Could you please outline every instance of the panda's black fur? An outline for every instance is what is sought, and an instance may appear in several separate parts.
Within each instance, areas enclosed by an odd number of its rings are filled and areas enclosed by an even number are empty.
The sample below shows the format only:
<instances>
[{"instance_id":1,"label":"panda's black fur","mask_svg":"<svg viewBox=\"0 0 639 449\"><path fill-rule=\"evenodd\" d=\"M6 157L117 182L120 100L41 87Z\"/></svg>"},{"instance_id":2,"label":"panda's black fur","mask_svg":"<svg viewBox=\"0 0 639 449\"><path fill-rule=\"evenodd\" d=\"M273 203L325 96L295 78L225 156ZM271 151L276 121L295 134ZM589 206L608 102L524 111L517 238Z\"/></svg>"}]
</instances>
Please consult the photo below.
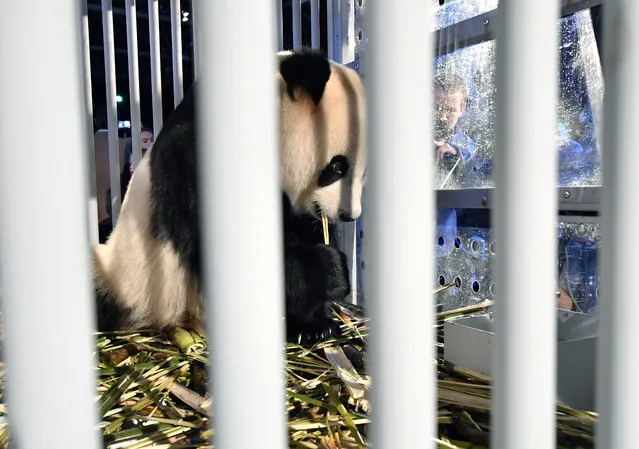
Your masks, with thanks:
<instances>
[{"instance_id":1,"label":"panda's black fur","mask_svg":"<svg viewBox=\"0 0 639 449\"><path fill-rule=\"evenodd\" d=\"M165 123L150 152L149 167L150 185L149 189L150 217L151 244L171 245L184 266L199 280L202 272L197 170L196 111L197 86L194 84ZM328 304L345 299L351 293L347 257L335 247L334 223L329 225L331 246L325 246L321 220L315 215L294 211L289 197L282 193L283 209L287 341L311 342L322 336L337 333L337 327L331 317ZM322 100L326 83L331 73L329 61L317 52L299 51L280 62L280 73L288 85L287 94L293 99L303 89L316 105ZM104 288L96 288L99 331L124 329L130 326L126 319L132 312ZM331 174L329 165L316 182L324 182L340 175ZM98 286L103 280L98 270L95 279Z\"/></svg>"},{"instance_id":2,"label":"panda's black fur","mask_svg":"<svg viewBox=\"0 0 639 449\"><path fill-rule=\"evenodd\" d=\"M302 334L302 341L315 339L323 334L335 334L337 329L330 315L330 310L324 307L330 303L342 300L351 293L348 265L346 255L337 248L334 225L329 225L330 245L325 245L321 223L315 217L308 215L296 215L292 212L289 199L283 194L284 215L284 245L287 337L290 342Z\"/></svg>"}]
</instances>

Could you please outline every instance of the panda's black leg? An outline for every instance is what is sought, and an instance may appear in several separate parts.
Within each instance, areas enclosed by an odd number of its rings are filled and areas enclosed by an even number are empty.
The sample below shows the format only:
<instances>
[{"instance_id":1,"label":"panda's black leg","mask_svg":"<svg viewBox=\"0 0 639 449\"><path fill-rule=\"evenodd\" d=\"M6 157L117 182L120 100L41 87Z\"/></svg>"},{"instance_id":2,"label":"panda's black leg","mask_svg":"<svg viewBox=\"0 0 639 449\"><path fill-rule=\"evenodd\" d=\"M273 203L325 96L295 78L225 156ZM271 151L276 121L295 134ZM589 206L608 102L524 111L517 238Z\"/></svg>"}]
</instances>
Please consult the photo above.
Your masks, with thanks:
<instances>
[{"instance_id":1,"label":"panda's black leg","mask_svg":"<svg viewBox=\"0 0 639 449\"><path fill-rule=\"evenodd\" d=\"M342 300L351 293L346 255L334 248L321 244L309 246L287 247L285 253L287 328L287 340L293 342L312 343L322 338L339 335L339 325L332 317L330 304Z\"/></svg>"}]
</instances>

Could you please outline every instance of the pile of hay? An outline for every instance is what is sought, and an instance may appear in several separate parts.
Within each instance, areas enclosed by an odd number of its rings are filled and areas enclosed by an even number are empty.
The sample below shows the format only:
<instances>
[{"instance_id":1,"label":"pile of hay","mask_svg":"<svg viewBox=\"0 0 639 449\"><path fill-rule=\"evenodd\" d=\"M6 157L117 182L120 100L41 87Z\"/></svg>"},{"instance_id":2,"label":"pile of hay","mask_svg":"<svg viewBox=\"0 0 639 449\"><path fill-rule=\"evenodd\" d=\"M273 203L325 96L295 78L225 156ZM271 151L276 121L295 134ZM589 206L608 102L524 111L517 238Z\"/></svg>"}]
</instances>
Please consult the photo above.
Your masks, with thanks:
<instances>
[{"instance_id":1,"label":"pile of hay","mask_svg":"<svg viewBox=\"0 0 639 449\"><path fill-rule=\"evenodd\" d=\"M173 448L212 448L208 442L213 433L209 413L212 401L206 393L207 385L206 373L207 353L205 344L198 335L182 330L169 334L156 332L98 335L97 342L99 354L98 379L98 402L105 447L135 449L154 447ZM366 372L366 345L367 321L355 306L334 305L335 319L342 323L343 337L337 340L325 341L310 348L289 344L286 348L287 401L290 447L335 449L360 448L367 446L368 404L367 398L370 382ZM491 395L490 378L449 365L443 361L441 334L444 319L479 312L493 303L487 302L478 306L439 314L437 352L439 395L438 419L439 425L438 448L480 449L489 447ZM593 433L596 415L559 405L557 409L558 448L594 448ZM0 447L6 447L10 432L5 421L0 423ZM6 409L3 403L0 407L0 420L5 420ZM3 389L4 365L0 369L0 388Z\"/></svg>"}]
</instances>

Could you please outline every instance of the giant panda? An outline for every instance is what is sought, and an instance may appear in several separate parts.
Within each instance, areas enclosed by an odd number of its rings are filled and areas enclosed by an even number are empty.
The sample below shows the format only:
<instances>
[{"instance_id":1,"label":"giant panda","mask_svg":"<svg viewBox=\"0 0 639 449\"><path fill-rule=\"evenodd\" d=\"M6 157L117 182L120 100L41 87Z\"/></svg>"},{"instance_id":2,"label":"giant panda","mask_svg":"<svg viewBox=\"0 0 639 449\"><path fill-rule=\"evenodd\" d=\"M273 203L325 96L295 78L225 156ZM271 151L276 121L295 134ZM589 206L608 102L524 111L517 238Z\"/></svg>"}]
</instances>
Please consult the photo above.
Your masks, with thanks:
<instances>
[{"instance_id":1,"label":"giant panda","mask_svg":"<svg viewBox=\"0 0 639 449\"><path fill-rule=\"evenodd\" d=\"M283 212L287 341L307 343L339 332L331 317L329 304L346 298L351 292L347 258L335 245L334 224L356 219L360 216L367 160L365 88L357 72L308 49L277 53L278 68L275 79L279 89L279 145ZM193 85L168 120L132 176L117 224L107 242L93 248L93 278L96 294L99 331L129 330L181 326L205 333L205 317L201 289L200 220L197 183L196 112L197 84ZM325 246L321 218L322 211L328 216L331 244Z\"/></svg>"}]
</instances>

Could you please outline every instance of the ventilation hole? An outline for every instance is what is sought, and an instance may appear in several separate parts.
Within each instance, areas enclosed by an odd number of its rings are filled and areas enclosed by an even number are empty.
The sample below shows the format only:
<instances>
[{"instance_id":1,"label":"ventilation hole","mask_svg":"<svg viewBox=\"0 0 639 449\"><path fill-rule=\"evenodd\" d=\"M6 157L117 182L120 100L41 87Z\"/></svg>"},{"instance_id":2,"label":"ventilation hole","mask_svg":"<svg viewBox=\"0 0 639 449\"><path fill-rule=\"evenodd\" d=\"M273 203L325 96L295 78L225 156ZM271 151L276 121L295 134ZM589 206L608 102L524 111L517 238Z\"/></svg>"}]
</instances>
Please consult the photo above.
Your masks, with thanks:
<instances>
[{"instance_id":1,"label":"ventilation hole","mask_svg":"<svg viewBox=\"0 0 639 449\"><path fill-rule=\"evenodd\" d=\"M439 246L444 246L445 242L445 240L444 236L439 236L438 241Z\"/></svg>"},{"instance_id":2,"label":"ventilation hole","mask_svg":"<svg viewBox=\"0 0 639 449\"><path fill-rule=\"evenodd\" d=\"M362 7L363 3L363 0L358 0L357 2L359 7Z\"/></svg>"},{"instance_id":3,"label":"ventilation hole","mask_svg":"<svg viewBox=\"0 0 639 449\"><path fill-rule=\"evenodd\" d=\"M473 292L478 293L480 289L480 285L478 281L474 280L472 284L472 288Z\"/></svg>"},{"instance_id":4,"label":"ventilation hole","mask_svg":"<svg viewBox=\"0 0 639 449\"><path fill-rule=\"evenodd\" d=\"M358 39L360 42L363 38L363 32L361 29L358 33Z\"/></svg>"},{"instance_id":5,"label":"ventilation hole","mask_svg":"<svg viewBox=\"0 0 639 449\"><path fill-rule=\"evenodd\" d=\"M362 238L363 240L364 235L363 230L360 230L359 236L361 240Z\"/></svg>"},{"instance_id":6,"label":"ventilation hole","mask_svg":"<svg viewBox=\"0 0 639 449\"><path fill-rule=\"evenodd\" d=\"M460 248L461 244L461 240L460 237L456 237L454 242L454 246L457 248Z\"/></svg>"},{"instance_id":7,"label":"ventilation hole","mask_svg":"<svg viewBox=\"0 0 639 449\"><path fill-rule=\"evenodd\" d=\"M494 284L491 284L489 288L490 295L491 294L494 298L495 294L495 288Z\"/></svg>"},{"instance_id":8,"label":"ventilation hole","mask_svg":"<svg viewBox=\"0 0 639 449\"><path fill-rule=\"evenodd\" d=\"M446 284L445 277L442 275L440 275L438 279L438 281L440 285L440 286L444 286Z\"/></svg>"},{"instance_id":9,"label":"ventilation hole","mask_svg":"<svg viewBox=\"0 0 639 449\"><path fill-rule=\"evenodd\" d=\"M365 262L362 260L360 263L360 265L361 269L365 269Z\"/></svg>"},{"instance_id":10,"label":"ventilation hole","mask_svg":"<svg viewBox=\"0 0 639 449\"><path fill-rule=\"evenodd\" d=\"M476 253L480 251L480 245L479 241L475 240L472 240L471 245L471 250Z\"/></svg>"},{"instance_id":11,"label":"ventilation hole","mask_svg":"<svg viewBox=\"0 0 639 449\"><path fill-rule=\"evenodd\" d=\"M461 287L462 283L461 279L459 277L455 277L454 282L456 287L459 288Z\"/></svg>"},{"instance_id":12,"label":"ventilation hole","mask_svg":"<svg viewBox=\"0 0 639 449\"><path fill-rule=\"evenodd\" d=\"M439 5L442 6L444 5L445 1L446 0L439 0Z\"/></svg>"},{"instance_id":13,"label":"ventilation hole","mask_svg":"<svg viewBox=\"0 0 639 449\"><path fill-rule=\"evenodd\" d=\"M495 248L494 243L491 242L489 246L490 253L494 255L495 255Z\"/></svg>"}]
</instances>

